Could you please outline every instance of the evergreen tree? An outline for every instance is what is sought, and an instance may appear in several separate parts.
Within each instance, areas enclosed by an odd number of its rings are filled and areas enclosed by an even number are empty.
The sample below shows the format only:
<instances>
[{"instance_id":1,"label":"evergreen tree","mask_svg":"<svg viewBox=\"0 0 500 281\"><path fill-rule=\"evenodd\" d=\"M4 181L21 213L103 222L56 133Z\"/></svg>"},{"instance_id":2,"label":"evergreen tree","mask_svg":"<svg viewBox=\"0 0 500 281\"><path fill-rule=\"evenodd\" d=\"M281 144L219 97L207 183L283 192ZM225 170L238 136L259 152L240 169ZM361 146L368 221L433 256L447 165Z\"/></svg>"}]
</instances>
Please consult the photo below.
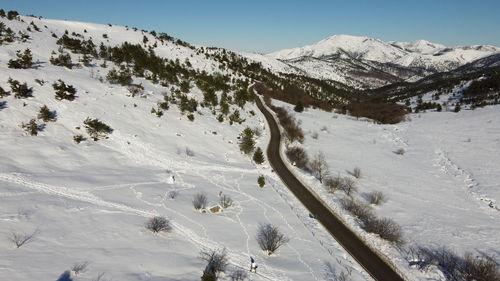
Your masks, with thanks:
<instances>
[{"instance_id":1,"label":"evergreen tree","mask_svg":"<svg viewBox=\"0 0 500 281\"><path fill-rule=\"evenodd\" d=\"M257 147L257 148L254 153L253 157L253 161L258 164L260 164L264 163L265 159L262 151L260 147Z\"/></svg>"},{"instance_id":2,"label":"evergreen tree","mask_svg":"<svg viewBox=\"0 0 500 281\"><path fill-rule=\"evenodd\" d=\"M59 84L57 82L52 85L55 91L55 97L57 100L61 100L65 99L71 101L75 100L76 89L71 85L66 85L65 82L60 79L58 80Z\"/></svg>"},{"instance_id":3,"label":"evergreen tree","mask_svg":"<svg viewBox=\"0 0 500 281\"><path fill-rule=\"evenodd\" d=\"M16 53L17 59L13 59L9 60L8 65L9 68L20 69L26 69L32 67L33 64L31 51L28 47L22 54L20 50L19 49Z\"/></svg>"},{"instance_id":4,"label":"evergreen tree","mask_svg":"<svg viewBox=\"0 0 500 281\"><path fill-rule=\"evenodd\" d=\"M303 103L299 101L294 108L294 111L299 112L299 113L304 111L304 105L302 104Z\"/></svg>"},{"instance_id":5,"label":"evergreen tree","mask_svg":"<svg viewBox=\"0 0 500 281\"><path fill-rule=\"evenodd\" d=\"M454 113L455 111L456 113L460 111L461 109L461 107L459 103L457 103L454 109Z\"/></svg>"},{"instance_id":6,"label":"evergreen tree","mask_svg":"<svg viewBox=\"0 0 500 281\"><path fill-rule=\"evenodd\" d=\"M56 121L56 116L55 112L51 111L50 110L46 105L43 105L40 109L40 110L37 117L38 119L42 119L45 122Z\"/></svg>"},{"instance_id":7,"label":"evergreen tree","mask_svg":"<svg viewBox=\"0 0 500 281\"><path fill-rule=\"evenodd\" d=\"M240 142L239 147L240 145L240 150L247 154L251 153L254 149L255 144L254 137L254 132L248 127L244 129L244 130L240 135Z\"/></svg>"},{"instance_id":8,"label":"evergreen tree","mask_svg":"<svg viewBox=\"0 0 500 281\"><path fill-rule=\"evenodd\" d=\"M260 175L258 178L258 183L259 187L262 187L260 188L264 187L265 183L265 179L263 175Z\"/></svg>"},{"instance_id":9,"label":"evergreen tree","mask_svg":"<svg viewBox=\"0 0 500 281\"><path fill-rule=\"evenodd\" d=\"M15 98L18 99L32 97L32 89L27 86L26 82L22 84L18 81L11 78L9 78L8 83L9 83Z\"/></svg>"}]
</instances>

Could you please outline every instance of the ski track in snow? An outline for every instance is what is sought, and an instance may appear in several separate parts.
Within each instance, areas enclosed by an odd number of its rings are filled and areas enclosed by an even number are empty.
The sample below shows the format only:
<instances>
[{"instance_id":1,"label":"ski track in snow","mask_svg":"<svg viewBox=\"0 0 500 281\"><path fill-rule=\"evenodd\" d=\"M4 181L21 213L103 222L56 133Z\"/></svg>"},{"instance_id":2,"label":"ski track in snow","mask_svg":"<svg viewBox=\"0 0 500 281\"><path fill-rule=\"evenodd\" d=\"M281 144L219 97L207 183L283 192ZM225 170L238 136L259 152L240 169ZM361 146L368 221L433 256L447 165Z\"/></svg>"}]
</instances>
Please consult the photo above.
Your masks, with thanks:
<instances>
[{"instance_id":1,"label":"ski track in snow","mask_svg":"<svg viewBox=\"0 0 500 281\"><path fill-rule=\"evenodd\" d=\"M166 207L164 203L152 203L142 198L142 193L135 190L136 186L143 183L109 185L75 190L76 188L53 186L32 181L18 174L0 174L0 180L17 184L45 193L78 201L82 201L98 206L122 211L145 217L150 217L159 215L156 210L143 210L103 200L89 192L123 188L129 188L135 195L136 199L149 206L156 208L160 207L178 215L202 229L203 237L199 237L195 231L173 220L172 225L195 245L210 249L223 248L220 244L209 239L206 228L184 215L170 208ZM143 164L172 171L176 178L176 182L188 189L195 187L184 183L181 174L194 170L195 174L224 190L244 195L250 201L254 201L262 210L267 221L272 222L267 215L268 209L272 209L274 214L278 214L290 229L296 232L281 213L273 207L242 191L237 180L234 180L233 188L228 187L227 183L222 186L216 179L212 171L228 171L241 173L241 178L246 174L254 174L258 172L248 169L232 168L210 165L204 162L198 161L173 162L167 157L162 157L161 152L153 151L145 144L134 140L135 145L129 144L125 141L116 141L112 144L103 142L103 146L118 151L138 164ZM239 254L227 251L232 263L238 266L248 263L249 245L250 235L238 216L237 218L247 237L247 252ZM259 276L271 280L289 280L284 271L277 270L261 262L260 267L266 274L259 272ZM289 246L297 255L299 260L310 272L313 277L317 280L310 266L302 260L299 251ZM114 133L115 139L120 140L118 133ZM154 184L159 182L146 182L143 184ZM241 213L244 209L240 205ZM205 173L213 175L208 177ZM113 144L122 144L117 146ZM197 168L193 169L195 164Z\"/></svg>"},{"instance_id":2,"label":"ski track in snow","mask_svg":"<svg viewBox=\"0 0 500 281\"><path fill-rule=\"evenodd\" d=\"M496 201L496 200L488 198L487 196L478 193L476 190L479 185L473 174L463 169L454 162L449 158L448 153L440 148L435 150L436 157L435 164L441 172L461 179L464 183L466 187L466 192L472 197L479 201L483 202L492 209L500 211L500 209Z\"/></svg>"},{"instance_id":3,"label":"ski track in snow","mask_svg":"<svg viewBox=\"0 0 500 281\"><path fill-rule=\"evenodd\" d=\"M19 174L10 174L0 173L0 181L12 183L35 190L42 193L84 202L97 206L111 209L115 209L125 213L128 213L148 218L159 215L157 211L151 211L135 208L122 204L105 201L90 193L85 191L76 191L69 187L61 187L35 182ZM194 231L174 220L171 225L194 245L203 248L208 248L213 249L222 248L221 244L211 240L206 237L201 237ZM232 252L228 250L228 255L232 264L239 267L243 264L246 264L248 258L246 254L240 254ZM282 271L275 273L271 267L267 268L269 272L265 274L259 273L259 276L269 280L289 280ZM137 199L148 205L158 207L158 204L152 203L142 199L139 193L136 193ZM161 206L168 210L173 211L165 206Z\"/></svg>"}]
</instances>

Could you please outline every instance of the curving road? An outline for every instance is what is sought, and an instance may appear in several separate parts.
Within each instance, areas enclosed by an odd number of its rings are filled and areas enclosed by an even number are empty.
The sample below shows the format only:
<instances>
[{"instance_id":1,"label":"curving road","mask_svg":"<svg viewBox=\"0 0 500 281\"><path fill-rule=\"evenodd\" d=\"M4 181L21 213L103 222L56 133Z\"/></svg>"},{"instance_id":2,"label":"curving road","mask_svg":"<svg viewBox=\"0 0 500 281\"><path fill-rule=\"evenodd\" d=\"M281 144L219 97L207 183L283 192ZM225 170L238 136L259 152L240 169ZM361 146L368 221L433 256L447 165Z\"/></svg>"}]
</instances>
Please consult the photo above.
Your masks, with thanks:
<instances>
[{"instance_id":1,"label":"curving road","mask_svg":"<svg viewBox=\"0 0 500 281\"><path fill-rule=\"evenodd\" d=\"M404 279L397 273L378 255L371 249L354 233L328 208L303 185L292 173L283 162L280 155L280 147L281 135L276 121L273 116L262 103L260 97L256 97L256 104L265 117L269 126L271 134L271 138L267 150L267 157L271 165L284 183L309 211L310 213L315 214L316 218L355 260L376 280L403 281Z\"/></svg>"}]
</instances>

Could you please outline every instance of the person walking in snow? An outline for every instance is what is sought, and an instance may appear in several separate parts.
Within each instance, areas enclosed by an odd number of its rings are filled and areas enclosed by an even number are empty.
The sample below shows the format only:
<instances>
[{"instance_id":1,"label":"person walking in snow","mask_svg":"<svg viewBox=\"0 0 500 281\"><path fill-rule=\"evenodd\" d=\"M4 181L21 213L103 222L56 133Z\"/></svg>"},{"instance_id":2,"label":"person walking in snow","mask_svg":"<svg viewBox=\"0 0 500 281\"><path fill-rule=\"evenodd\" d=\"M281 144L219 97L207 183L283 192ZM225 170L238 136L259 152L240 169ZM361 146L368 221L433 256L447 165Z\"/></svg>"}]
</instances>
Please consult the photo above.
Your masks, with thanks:
<instances>
[{"instance_id":1,"label":"person walking in snow","mask_svg":"<svg viewBox=\"0 0 500 281\"><path fill-rule=\"evenodd\" d=\"M256 273L257 267L258 267L255 262L255 261L251 256L250 259L251 263L250 272L252 272L252 271Z\"/></svg>"}]
</instances>

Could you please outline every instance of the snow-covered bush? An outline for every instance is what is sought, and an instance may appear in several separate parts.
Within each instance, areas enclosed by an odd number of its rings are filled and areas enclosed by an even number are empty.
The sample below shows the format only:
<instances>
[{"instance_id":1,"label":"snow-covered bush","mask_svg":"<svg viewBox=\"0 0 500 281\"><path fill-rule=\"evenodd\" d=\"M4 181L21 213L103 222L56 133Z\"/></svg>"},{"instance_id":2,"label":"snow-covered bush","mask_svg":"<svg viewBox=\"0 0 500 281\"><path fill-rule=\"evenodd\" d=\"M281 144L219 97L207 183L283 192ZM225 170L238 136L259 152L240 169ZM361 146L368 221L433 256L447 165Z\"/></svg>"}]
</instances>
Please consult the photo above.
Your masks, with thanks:
<instances>
[{"instance_id":1,"label":"snow-covered bush","mask_svg":"<svg viewBox=\"0 0 500 281\"><path fill-rule=\"evenodd\" d=\"M63 51L62 48L59 50L59 54L55 57L53 56L57 53L53 52L53 54L49 60L51 64L58 66L62 66L71 69L73 65L70 54Z\"/></svg>"},{"instance_id":2,"label":"snow-covered bush","mask_svg":"<svg viewBox=\"0 0 500 281\"><path fill-rule=\"evenodd\" d=\"M71 85L66 85L65 82L60 79L59 78L58 82L53 83L53 87L55 91L55 97L57 100L61 100L65 99L71 101L75 100L76 89Z\"/></svg>"},{"instance_id":3,"label":"snow-covered bush","mask_svg":"<svg viewBox=\"0 0 500 281\"><path fill-rule=\"evenodd\" d=\"M96 141L101 137L106 137L107 135L108 134L112 132L112 130L109 126L97 119L92 119L89 117L87 117L84 122L83 122L88 133L93 139L95 141Z\"/></svg>"},{"instance_id":4,"label":"snow-covered bush","mask_svg":"<svg viewBox=\"0 0 500 281\"><path fill-rule=\"evenodd\" d=\"M78 134L77 136L76 134L73 138L74 141L78 144L86 139L82 136L84 135Z\"/></svg>"},{"instance_id":5,"label":"snow-covered bush","mask_svg":"<svg viewBox=\"0 0 500 281\"><path fill-rule=\"evenodd\" d=\"M26 82L22 84L18 81L11 78L10 79L9 77L8 82L9 83L15 98L17 99L21 99L25 98L32 97L32 88L28 87Z\"/></svg>"},{"instance_id":6,"label":"snow-covered bush","mask_svg":"<svg viewBox=\"0 0 500 281\"><path fill-rule=\"evenodd\" d=\"M273 254L277 249L288 242L289 242L289 238L288 238L281 232L277 226L270 224L260 224L258 228L256 239L261 249L269 255Z\"/></svg>"},{"instance_id":7,"label":"snow-covered bush","mask_svg":"<svg viewBox=\"0 0 500 281\"><path fill-rule=\"evenodd\" d=\"M33 58L31 52L31 51L28 47L22 54L20 50L19 49L16 53L17 59L13 59L9 60L8 65L9 68L20 69L24 69L31 68L33 64Z\"/></svg>"},{"instance_id":8,"label":"snow-covered bush","mask_svg":"<svg viewBox=\"0 0 500 281\"><path fill-rule=\"evenodd\" d=\"M106 78L109 83L114 84L119 84L123 86L126 86L132 83L132 77L130 72L126 68L122 68L119 72L115 69L110 70L107 75Z\"/></svg>"}]
</instances>

